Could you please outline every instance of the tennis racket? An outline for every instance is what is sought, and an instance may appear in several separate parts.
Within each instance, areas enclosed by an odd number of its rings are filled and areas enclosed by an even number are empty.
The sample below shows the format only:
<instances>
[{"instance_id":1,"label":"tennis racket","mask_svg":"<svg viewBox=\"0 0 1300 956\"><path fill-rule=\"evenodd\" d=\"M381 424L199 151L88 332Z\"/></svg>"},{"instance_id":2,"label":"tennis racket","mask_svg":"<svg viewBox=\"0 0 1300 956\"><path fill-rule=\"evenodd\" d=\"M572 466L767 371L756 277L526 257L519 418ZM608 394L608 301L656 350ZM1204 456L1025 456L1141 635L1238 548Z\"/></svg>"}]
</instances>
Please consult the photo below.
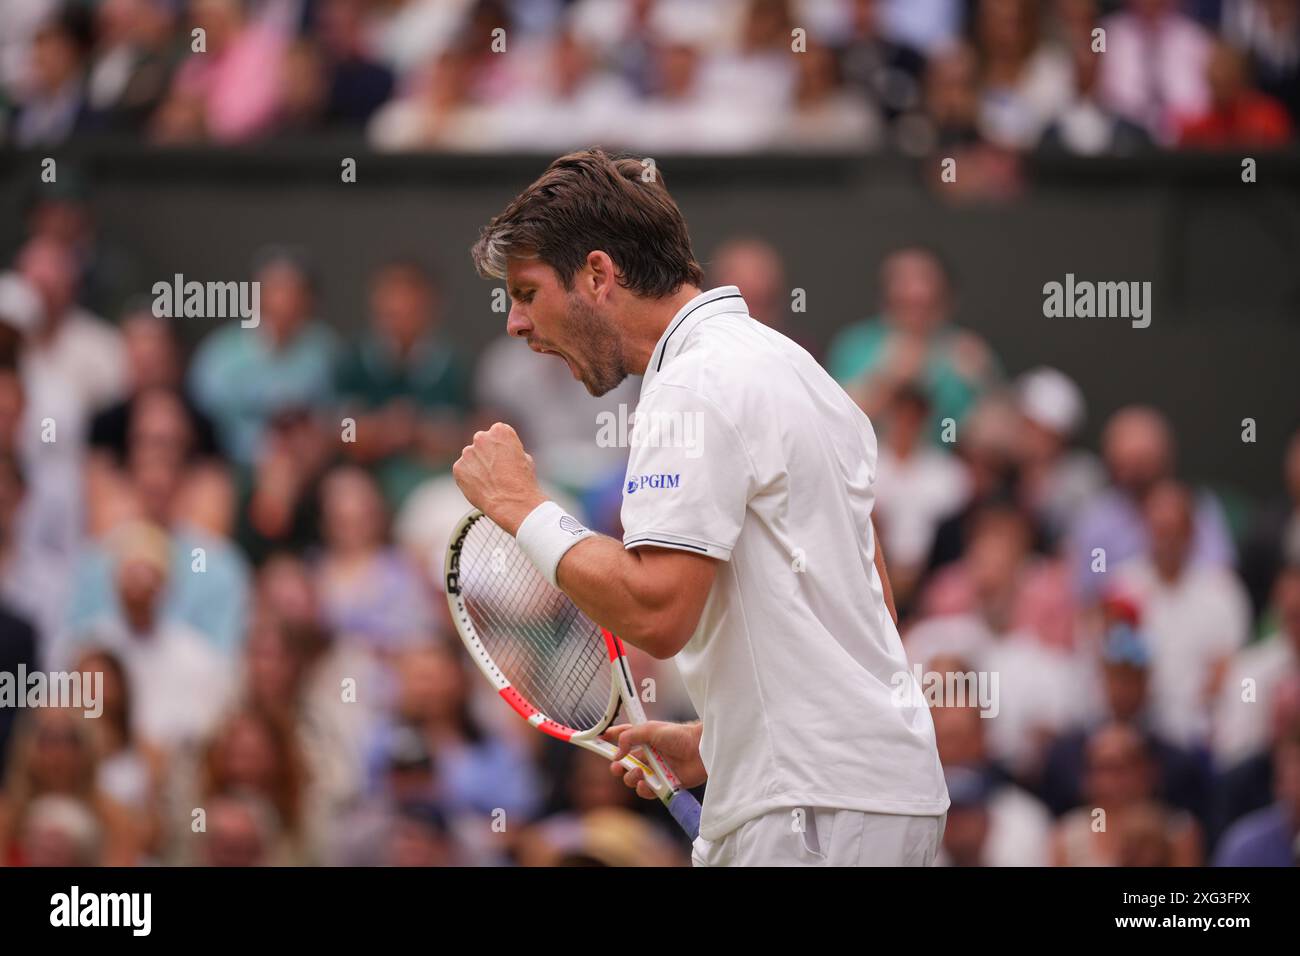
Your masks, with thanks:
<instances>
[{"instance_id":1,"label":"tennis racket","mask_svg":"<svg viewBox=\"0 0 1300 956\"><path fill-rule=\"evenodd\" d=\"M453 532L445 560L446 595L459 635L482 673L499 694L518 714L541 732L614 760L618 748L600 737L624 708L628 723L646 723L621 640L589 619L563 592L549 584L509 534L476 509L463 516ZM701 808L697 800L685 789L653 747L639 747L620 761L626 769L639 768L652 789L692 841L698 834Z\"/></svg>"}]
</instances>

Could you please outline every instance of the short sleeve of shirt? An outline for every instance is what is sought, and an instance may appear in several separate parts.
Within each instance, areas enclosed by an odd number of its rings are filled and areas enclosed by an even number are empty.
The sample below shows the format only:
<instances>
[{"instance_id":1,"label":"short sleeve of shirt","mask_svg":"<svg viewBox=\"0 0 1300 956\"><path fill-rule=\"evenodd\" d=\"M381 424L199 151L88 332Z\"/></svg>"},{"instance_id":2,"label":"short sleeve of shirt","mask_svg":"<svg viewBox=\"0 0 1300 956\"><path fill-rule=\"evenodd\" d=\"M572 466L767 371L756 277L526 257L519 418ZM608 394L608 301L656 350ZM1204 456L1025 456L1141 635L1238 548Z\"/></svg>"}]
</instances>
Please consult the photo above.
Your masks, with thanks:
<instances>
[{"instance_id":1,"label":"short sleeve of shirt","mask_svg":"<svg viewBox=\"0 0 1300 956\"><path fill-rule=\"evenodd\" d=\"M715 403L687 387L664 384L642 399L629 430L630 457L623 490L621 515L625 547L658 546L694 552L727 561L741 531L756 476L738 428Z\"/></svg>"}]
</instances>

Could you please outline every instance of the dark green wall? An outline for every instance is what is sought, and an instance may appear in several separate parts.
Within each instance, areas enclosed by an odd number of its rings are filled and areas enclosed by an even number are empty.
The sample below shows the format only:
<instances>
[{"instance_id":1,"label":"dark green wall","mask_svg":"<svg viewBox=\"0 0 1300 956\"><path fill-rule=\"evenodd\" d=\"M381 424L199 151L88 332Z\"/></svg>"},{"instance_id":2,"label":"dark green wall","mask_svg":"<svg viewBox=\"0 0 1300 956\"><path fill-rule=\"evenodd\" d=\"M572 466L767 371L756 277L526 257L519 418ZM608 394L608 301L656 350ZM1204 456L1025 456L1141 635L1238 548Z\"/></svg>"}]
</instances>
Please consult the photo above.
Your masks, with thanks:
<instances>
[{"instance_id":1,"label":"dark green wall","mask_svg":"<svg viewBox=\"0 0 1300 956\"><path fill-rule=\"evenodd\" d=\"M1089 436L1106 414L1125 403L1145 400L1174 418L1187 476L1259 494L1276 493L1285 431L1300 421L1300 157L1260 158L1259 183L1241 183L1238 157L1153 157L1121 162L1036 161L1027 168L1027 186L1019 199L995 204L951 204L921 185L916 165L892 159L656 159L691 223L697 253L704 262L722 239L742 231L767 237L785 255L789 284L807 291L807 335L824 343L837 327L874 311L879 258L901 242L926 241L947 254L959 282L959 321L986 336L1013 374L1039 362L1057 365L1076 377L1090 399ZM299 242L312 250L322 273L327 319L349 329L361 321L365 279L371 267L392 254L413 253L436 267L445 285L450 331L470 349L500 332L504 316L490 312L491 286L475 277L466 252L482 223L545 166L548 157L376 157L324 145L313 148L264 147L249 153L146 152L129 146L93 149L71 156L93 184L92 199L106 242L128 254L142 289L179 271L191 279L246 279L251 252L267 241ZM1125 320L1047 319L1042 316L1042 286L1069 273L1096 280L1151 280L1155 313L1150 329L1132 329ZM0 252L7 257L22 237L22 201L37 184L39 156L0 155ZM359 182L341 184L338 161L344 155L359 159ZM1248 415L1259 420L1259 444L1242 445L1239 421Z\"/></svg>"}]
</instances>

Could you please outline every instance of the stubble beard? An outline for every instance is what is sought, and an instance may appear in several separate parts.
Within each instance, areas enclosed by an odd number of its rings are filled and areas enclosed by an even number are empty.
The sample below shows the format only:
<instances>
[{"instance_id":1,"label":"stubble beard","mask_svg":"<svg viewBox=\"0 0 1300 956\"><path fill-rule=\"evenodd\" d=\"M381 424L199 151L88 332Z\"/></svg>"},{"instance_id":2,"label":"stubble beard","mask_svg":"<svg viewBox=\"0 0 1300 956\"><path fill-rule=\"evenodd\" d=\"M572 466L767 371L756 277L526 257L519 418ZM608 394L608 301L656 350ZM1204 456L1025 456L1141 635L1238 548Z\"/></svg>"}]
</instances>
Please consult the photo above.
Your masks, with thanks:
<instances>
[{"instance_id":1,"label":"stubble beard","mask_svg":"<svg viewBox=\"0 0 1300 956\"><path fill-rule=\"evenodd\" d=\"M610 392L624 381L629 374L624 356L620 337L609 321L601 317L585 302L575 295L569 295L565 321L566 339L583 349L581 357L575 353L570 354L582 383L591 395L598 397Z\"/></svg>"}]
</instances>

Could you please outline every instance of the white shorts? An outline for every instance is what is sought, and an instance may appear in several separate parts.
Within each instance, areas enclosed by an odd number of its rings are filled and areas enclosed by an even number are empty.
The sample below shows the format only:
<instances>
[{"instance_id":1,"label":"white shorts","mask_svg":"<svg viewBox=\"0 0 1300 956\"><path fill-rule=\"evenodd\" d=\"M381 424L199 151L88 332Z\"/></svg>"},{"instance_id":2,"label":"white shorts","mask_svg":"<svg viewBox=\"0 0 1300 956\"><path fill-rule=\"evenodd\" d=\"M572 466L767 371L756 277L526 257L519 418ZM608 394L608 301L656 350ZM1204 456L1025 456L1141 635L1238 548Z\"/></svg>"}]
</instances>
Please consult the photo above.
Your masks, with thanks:
<instances>
[{"instance_id":1,"label":"white shorts","mask_svg":"<svg viewBox=\"0 0 1300 956\"><path fill-rule=\"evenodd\" d=\"M749 820L715 842L698 837L692 847L692 865L699 866L934 866L947 816L913 816L864 812L844 809L800 807L775 810Z\"/></svg>"}]
</instances>

